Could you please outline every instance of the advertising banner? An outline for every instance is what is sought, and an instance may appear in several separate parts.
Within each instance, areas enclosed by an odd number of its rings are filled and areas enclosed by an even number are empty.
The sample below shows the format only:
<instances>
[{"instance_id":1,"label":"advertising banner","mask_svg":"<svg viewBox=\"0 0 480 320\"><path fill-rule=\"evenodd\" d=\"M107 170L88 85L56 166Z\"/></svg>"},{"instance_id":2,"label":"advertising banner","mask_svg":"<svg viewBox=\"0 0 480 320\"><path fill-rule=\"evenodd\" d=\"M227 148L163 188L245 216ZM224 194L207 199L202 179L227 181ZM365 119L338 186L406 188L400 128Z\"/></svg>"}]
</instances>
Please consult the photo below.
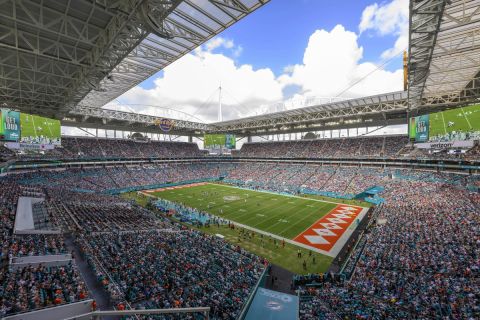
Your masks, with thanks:
<instances>
[{"instance_id":1,"label":"advertising banner","mask_svg":"<svg viewBox=\"0 0 480 320\"><path fill-rule=\"evenodd\" d=\"M0 109L0 141L18 141L20 137L20 112L14 111L7 109Z\"/></svg>"}]
</instances>

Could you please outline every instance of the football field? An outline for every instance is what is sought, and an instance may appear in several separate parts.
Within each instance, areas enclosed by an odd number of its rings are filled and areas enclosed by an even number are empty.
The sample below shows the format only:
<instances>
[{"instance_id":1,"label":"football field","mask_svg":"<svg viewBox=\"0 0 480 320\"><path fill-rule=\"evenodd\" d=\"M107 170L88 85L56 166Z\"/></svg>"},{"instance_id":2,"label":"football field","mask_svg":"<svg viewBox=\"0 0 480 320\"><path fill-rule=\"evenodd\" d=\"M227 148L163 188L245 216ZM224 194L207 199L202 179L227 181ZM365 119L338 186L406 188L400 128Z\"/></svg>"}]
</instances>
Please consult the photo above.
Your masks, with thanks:
<instances>
[{"instance_id":1,"label":"football field","mask_svg":"<svg viewBox=\"0 0 480 320\"><path fill-rule=\"evenodd\" d=\"M480 105L471 106L449 110L446 110L442 112L434 113L430 115L429 133L430 139L440 136L446 135L451 132L464 132L462 133L471 132L476 132L480 131Z\"/></svg>"},{"instance_id":2,"label":"football field","mask_svg":"<svg viewBox=\"0 0 480 320\"><path fill-rule=\"evenodd\" d=\"M31 143L45 143L60 144L61 136L61 126L59 120L51 119L43 117L21 113L20 116L21 134L21 138L22 142Z\"/></svg>"},{"instance_id":3,"label":"football field","mask_svg":"<svg viewBox=\"0 0 480 320\"><path fill-rule=\"evenodd\" d=\"M201 183L192 185L186 185L147 191L150 195L185 205L233 222L242 227L270 237L275 238L334 258L369 208L297 196L292 196L261 191L250 190L222 184Z\"/></svg>"}]
</instances>

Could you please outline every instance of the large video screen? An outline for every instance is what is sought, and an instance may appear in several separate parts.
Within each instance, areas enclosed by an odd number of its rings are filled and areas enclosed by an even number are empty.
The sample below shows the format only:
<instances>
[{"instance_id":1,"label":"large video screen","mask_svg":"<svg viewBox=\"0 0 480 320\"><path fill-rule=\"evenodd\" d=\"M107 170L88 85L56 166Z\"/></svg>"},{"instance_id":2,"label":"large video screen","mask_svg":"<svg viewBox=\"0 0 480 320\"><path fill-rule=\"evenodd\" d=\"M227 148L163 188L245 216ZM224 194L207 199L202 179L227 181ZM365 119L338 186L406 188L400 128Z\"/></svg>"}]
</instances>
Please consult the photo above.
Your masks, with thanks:
<instances>
[{"instance_id":1,"label":"large video screen","mask_svg":"<svg viewBox=\"0 0 480 320\"><path fill-rule=\"evenodd\" d=\"M476 140L480 138L480 105L474 105L426 115L410 118L409 129L409 137L417 142L436 142L462 140Z\"/></svg>"},{"instance_id":2,"label":"large video screen","mask_svg":"<svg viewBox=\"0 0 480 320\"><path fill-rule=\"evenodd\" d=\"M20 142L30 144L61 145L61 126L60 121L39 116L22 113L20 115L21 135Z\"/></svg>"},{"instance_id":3,"label":"large video screen","mask_svg":"<svg viewBox=\"0 0 480 320\"><path fill-rule=\"evenodd\" d=\"M204 147L207 149L224 149L222 148L231 149L235 149L236 147L236 139L235 135L231 134L205 134L204 137Z\"/></svg>"},{"instance_id":4,"label":"large video screen","mask_svg":"<svg viewBox=\"0 0 480 320\"><path fill-rule=\"evenodd\" d=\"M7 109L0 109L0 141L18 141L20 137L20 112L14 111Z\"/></svg>"}]
</instances>

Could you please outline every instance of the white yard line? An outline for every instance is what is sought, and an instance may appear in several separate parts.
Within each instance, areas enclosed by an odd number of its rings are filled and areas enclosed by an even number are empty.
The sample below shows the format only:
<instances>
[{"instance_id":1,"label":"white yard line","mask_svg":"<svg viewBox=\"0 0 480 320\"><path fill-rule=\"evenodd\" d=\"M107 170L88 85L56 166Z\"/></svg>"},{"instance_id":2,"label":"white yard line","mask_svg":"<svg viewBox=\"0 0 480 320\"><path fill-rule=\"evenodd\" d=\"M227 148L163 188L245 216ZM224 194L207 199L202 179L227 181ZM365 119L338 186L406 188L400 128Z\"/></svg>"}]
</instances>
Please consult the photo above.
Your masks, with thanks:
<instances>
[{"instance_id":1,"label":"white yard line","mask_svg":"<svg viewBox=\"0 0 480 320\"><path fill-rule=\"evenodd\" d=\"M280 240L284 240L286 242L299 247L331 257L335 258L343 247L357 226L355 224L354 226L355 220L336 242L334 246L330 251L326 251L312 247L296 241L274 234L246 225L231 220L231 223L242 228ZM256 192L268 193L283 196L296 198L310 201L326 203L331 203L339 205L359 207L363 209L357 217L361 221L370 208L364 207L357 205L353 205L309 198L305 198L292 195L282 194L261 190L252 190L245 188L227 185L223 185L212 183L206 183L208 184L245 190ZM318 212L315 212L298 221L293 225L290 228L299 222ZM308 231L313 224L304 229ZM288 228L281 232L281 234L288 230ZM157 198L157 197L147 194L146 195ZM328 214L336 208L334 208L327 213ZM241 211L245 209L238 209ZM213 212L212 215L216 215ZM227 218L225 217L220 217L221 218Z\"/></svg>"},{"instance_id":2,"label":"white yard line","mask_svg":"<svg viewBox=\"0 0 480 320\"><path fill-rule=\"evenodd\" d=\"M286 238L258 229L242 224L235 222L231 222L235 225L251 231L271 237L279 240L283 240L286 242L299 247L328 256L335 258L336 254L334 255L331 254L333 253L322 250L294 241L290 239Z\"/></svg>"},{"instance_id":3,"label":"white yard line","mask_svg":"<svg viewBox=\"0 0 480 320\"><path fill-rule=\"evenodd\" d=\"M34 116L32 115L31 114L32 125L34 129L35 136L37 136L37 133L34 120Z\"/></svg>"},{"instance_id":4,"label":"white yard line","mask_svg":"<svg viewBox=\"0 0 480 320\"><path fill-rule=\"evenodd\" d=\"M443 114L443 112L441 112L442 119L444 128L445 134L447 134L447 130L444 117Z\"/></svg>"},{"instance_id":5,"label":"white yard line","mask_svg":"<svg viewBox=\"0 0 480 320\"><path fill-rule=\"evenodd\" d=\"M234 186L220 184L212 183L206 183L213 185L239 189L246 190L254 192L267 193L273 194L279 196L291 197L294 198L301 199L309 201L322 202L331 203L339 205L346 205L359 207L363 208L367 208L356 204L355 205L351 204L347 204L343 203L330 201L311 198L297 196L293 195L285 194L281 194L263 190L251 190L251 189Z\"/></svg>"},{"instance_id":6,"label":"white yard line","mask_svg":"<svg viewBox=\"0 0 480 320\"><path fill-rule=\"evenodd\" d=\"M464 109L463 111L463 107L461 107L462 113L469 126L470 131L472 128L472 126L469 120L468 119L468 118L465 114Z\"/></svg>"},{"instance_id":7,"label":"white yard line","mask_svg":"<svg viewBox=\"0 0 480 320\"><path fill-rule=\"evenodd\" d=\"M318 214L318 212L312 212L314 213L310 214L303 218L299 220L293 224L289 227L281 231L280 234L283 234L290 229L296 225L300 222L310 217L314 214ZM331 211L335 210L336 206L335 208L333 208L321 217L318 219L313 223L306 228L303 232L299 233L299 235L304 233L306 230L311 229L309 228L319 220L330 213Z\"/></svg>"},{"instance_id":8,"label":"white yard line","mask_svg":"<svg viewBox=\"0 0 480 320\"><path fill-rule=\"evenodd\" d=\"M50 126L50 124L47 120L46 123L47 121L47 126L49 130L50 134L50 137L54 137L53 136Z\"/></svg>"}]
</instances>

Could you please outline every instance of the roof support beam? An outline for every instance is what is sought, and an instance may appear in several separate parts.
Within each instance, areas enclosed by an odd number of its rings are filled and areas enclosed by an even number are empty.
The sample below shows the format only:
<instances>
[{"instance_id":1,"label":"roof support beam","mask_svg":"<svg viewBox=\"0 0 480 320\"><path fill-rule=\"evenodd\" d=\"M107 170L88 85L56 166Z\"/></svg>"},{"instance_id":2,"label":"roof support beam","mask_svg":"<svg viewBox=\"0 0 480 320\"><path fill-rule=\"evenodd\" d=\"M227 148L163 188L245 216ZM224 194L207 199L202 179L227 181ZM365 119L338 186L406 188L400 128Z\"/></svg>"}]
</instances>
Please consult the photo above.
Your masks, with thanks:
<instances>
[{"instance_id":1,"label":"roof support beam","mask_svg":"<svg viewBox=\"0 0 480 320\"><path fill-rule=\"evenodd\" d=\"M431 60L440 24L444 11L446 0L412 0L410 3L410 15L409 19L410 29L409 37L408 76L408 94L409 108L413 109L417 108L421 100L426 80L428 76Z\"/></svg>"}]
</instances>

